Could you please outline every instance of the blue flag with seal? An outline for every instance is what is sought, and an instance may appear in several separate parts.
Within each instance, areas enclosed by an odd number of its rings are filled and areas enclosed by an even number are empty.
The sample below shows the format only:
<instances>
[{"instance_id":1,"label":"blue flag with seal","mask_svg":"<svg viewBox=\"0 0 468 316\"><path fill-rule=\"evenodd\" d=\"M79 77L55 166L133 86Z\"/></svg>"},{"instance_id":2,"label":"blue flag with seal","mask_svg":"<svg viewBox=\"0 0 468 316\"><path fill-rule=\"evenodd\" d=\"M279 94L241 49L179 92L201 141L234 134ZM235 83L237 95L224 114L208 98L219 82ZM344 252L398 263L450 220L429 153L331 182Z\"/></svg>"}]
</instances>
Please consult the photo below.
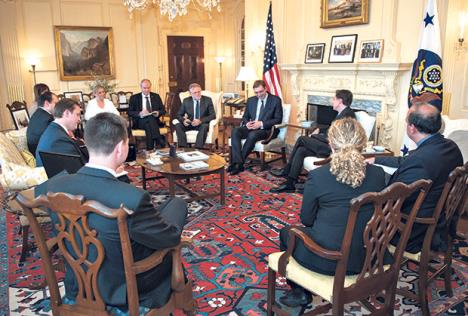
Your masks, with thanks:
<instances>
[{"instance_id":1,"label":"blue flag with seal","mask_svg":"<svg viewBox=\"0 0 468 316\"><path fill-rule=\"evenodd\" d=\"M441 50L440 31L436 0L428 0L421 27L420 44L417 57L413 64L409 88L408 99L408 106L410 107L414 98L419 98L425 93L430 93L434 96L429 103L435 106L442 112L443 85L442 78L442 65ZM416 144L409 139L405 133L401 151L403 155L407 155L408 151L415 148Z\"/></svg>"}]
</instances>

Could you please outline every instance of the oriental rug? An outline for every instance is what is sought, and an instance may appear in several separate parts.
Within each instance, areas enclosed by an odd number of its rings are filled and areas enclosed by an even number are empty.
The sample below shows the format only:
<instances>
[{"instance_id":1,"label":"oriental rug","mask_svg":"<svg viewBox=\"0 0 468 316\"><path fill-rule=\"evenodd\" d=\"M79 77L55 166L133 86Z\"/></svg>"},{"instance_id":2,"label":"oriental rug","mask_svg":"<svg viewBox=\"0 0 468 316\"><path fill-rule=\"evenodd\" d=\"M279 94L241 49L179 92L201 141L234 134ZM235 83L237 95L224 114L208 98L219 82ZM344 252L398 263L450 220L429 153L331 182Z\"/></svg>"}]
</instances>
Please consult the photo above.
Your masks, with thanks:
<instances>
[{"instance_id":1,"label":"oriental rug","mask_svg":"<svg viewBox=\"0 0 468 316\"><path fill-rule=\"evenodd\" d=\"M267 255L278 250L278 232L285 225L298 223L298 219L302 198L301 194L270 194L269 189L278 184L278 179L271 177L266 173L255 168L250 172L245 172L237 176L229 177L226 186L226 206L219 206L217 198L199 202L194 202L189 205L189 217L184 234L193 237L193 247L183 250L184 262L190 277L194 282L193 291L198 303L198 315L266 315ZM1 278L0 283L0 313L15 315L50 315L48 295L42 291L33 291L26 288L28 283L42 278L38 251L33 251L23 265L17 264L21 247L21 237L18 233L17 218L3 210L0 219ZM468 270L467 259L468 247L465 242L457 241L453 267L455 271L452 283L455 295L451 298L447 298L443 286L443 280L437 280L428 292L432 298L430 305L433 315L463 315L466 311L466 305ZM412 302L397 295L395 315L420 315L419 308ZM152 194L154 203L159 205L167 196L167 182L163 180L149 182L149 190ZM416 283L417 270L415 266L409 265L403 267L399 286L406 286L413 290L417 288ZM194 190L211 192L219 189L214 175L190 183ZM369 313L358 304L347 305L346 315L364 315ZM140 170L136 167L128 167L129 175L135 185L141 186ZM314 297L313 303L303 308L290 310L294 315L304 311L318 304L324 304L320 298ZM277 295L281 296L287 288L284 278L277 278Z\"/></svg>"}]
</instances>

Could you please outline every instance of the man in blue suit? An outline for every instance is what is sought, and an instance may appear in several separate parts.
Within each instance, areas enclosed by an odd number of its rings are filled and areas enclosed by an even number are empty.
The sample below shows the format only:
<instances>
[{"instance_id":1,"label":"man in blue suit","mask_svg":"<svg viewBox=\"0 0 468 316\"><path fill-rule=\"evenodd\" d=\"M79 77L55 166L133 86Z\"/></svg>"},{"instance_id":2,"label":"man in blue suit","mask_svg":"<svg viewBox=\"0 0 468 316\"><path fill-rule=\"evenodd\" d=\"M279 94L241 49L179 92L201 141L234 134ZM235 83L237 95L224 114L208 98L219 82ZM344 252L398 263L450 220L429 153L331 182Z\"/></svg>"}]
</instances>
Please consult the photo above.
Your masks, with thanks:
<instances>
[{"instance_id":1,"label":"man in blue suit","mask_svg":"<svg viewBox=\"0 0 468 316\"><path fill-rule=\"evenodd\" d=\"M247 101L247 105L242 119L241 126L233 129L231 136L231 149L232 157L228 171L231 175L235 175L243 171L246 159L252 151L256 142L268 138L272 127L277 124L281 124L283 117L283 111L281 99L274 95L269 94L266 89L266 83L262 80L256 80L253 85L253 89L256 96L250 97ZM242 147L242 139L247 139ZM279 133L278 129L275 133Z\"/></svg>"},{"instance_id":2,"label":"man in blue suit","mask_svg":"<svg viewBox=\"0 0 468 316\"><path fill-rule=\"evenodd\" d=\"M128 155L128 138L126 122L120 117L111 113L100 113L88 121L85 128L85 139L90 155L89 162L75 174L60 173L39 186L35 189L35 196L49 192L61 192L83 196L87 200L95 200L111 208L118 208L122 205L135 212L128 217L128 230L135 262L146 258L157 250L175 246L180 242L180 238L187 216L187 203L179 198L170 199L156 208L151 201L151 195L146 191L118 180L116 172ZM107 306L118 308L123 314L128 308L126 285L122 252L117 222L91 213L88 217L88 225L96 230L105 250L105 257L97 280L101 296ZM137 282L140 306L151 308L161 307L167 302L171 293L171 275L172 265L171 254L165 256L161 264L150 270L137 276ZM78 286L73 271L67 266L65 280L65 295L68 302L73 302L78 292ZM58 223L58 217L52 212L51 217L54 224ZM95 250L91 250L90 257L95 256Z\"/></svg>"},{"instance_id":3,"label":"man in blue suit","mask_svg":"<svg viewBox=\"0 0 468 316\"><path fill-rule=\"evenodd\" d=\"M83 163L88 160L85 153L74 139L70 136L77 127L80 122L81 109L79 103L72 99L65 98L59 101L56 105L54 111L55 120L51 122L42 135L39 141L36 151L36 166L43 166L43 164L39 152L44 151L66 154L79 155L82 159Z\"/></svg>"},{"instance_id":4,"label":"man in blue suit","mask_svg":"<svg viewBox=\"0 0 468 316\"><path fill-rule=\"evenodd\" d=\"M406 130L408 137L417 144L417 148L404 157L380 157L373 159L369 159L369 162L398 168L391 177L389 183L400 182L408 184L421 179L430 179L433 183L422 204L417 217L430 217L433 213L449 174L452 170L464 163L460 150L456 144L439 133L442 119L439 110L428 102L415 102L409 109L406 119L407 123ZM428 225L414 223L406 250L412 253L420 252ZM441 231L445 221L442 214L438 226L434 234L431 247L436 251L445 247L441 238ZM402 212L409 213L418 195L414 195L406 200L402 208Z\"/></svg>"},{"instance_id":5,"label":"man in blue suit","mask_svg":"<svg viewBox=\"0 0 468 316\"><path fill-rule=\"evenodd\" d=\"M54 119L53 112L58 99L56 95L50 91L46 91L39 97L38 102L38 109L34 113L31 118L27 128L27 142L29 151L34 155L36 154L36 149L39 142L41 136L48 126Z\"/></svg>"}]
</instances>

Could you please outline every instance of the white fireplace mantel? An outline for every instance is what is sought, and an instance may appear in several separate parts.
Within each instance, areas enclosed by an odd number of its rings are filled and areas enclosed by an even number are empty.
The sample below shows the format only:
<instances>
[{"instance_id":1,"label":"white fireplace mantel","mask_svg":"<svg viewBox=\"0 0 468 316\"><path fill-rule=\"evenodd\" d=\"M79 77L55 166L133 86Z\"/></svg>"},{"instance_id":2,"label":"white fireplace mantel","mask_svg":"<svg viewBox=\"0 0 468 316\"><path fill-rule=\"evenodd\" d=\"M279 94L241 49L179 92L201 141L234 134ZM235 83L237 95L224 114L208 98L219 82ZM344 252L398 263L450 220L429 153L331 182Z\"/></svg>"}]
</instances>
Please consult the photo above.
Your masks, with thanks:
<instances>
[{"instance_id":1,"label":"white fireplace mantel","mask_svg":"<svg viewBox=\"0 0 468 316\"><path fill-rule=\"evenodd\" d=\"M380 103L380 112L376 113L377 119L378 143L393 148L392 137L395 133L395 124L398 108L400 79L404 73L408 74L413 64L407 63L370 63L366 64L344 63L336 63L334 64L280 64L280 69L287 72L292 95L298 104L306 105L310 96L332 96L337 89L347 89L353 92L355 100L364 101L368 100ZM305 119L305 107L300 106L297 112L298 119Z\"/></svg>"}]
</instances>

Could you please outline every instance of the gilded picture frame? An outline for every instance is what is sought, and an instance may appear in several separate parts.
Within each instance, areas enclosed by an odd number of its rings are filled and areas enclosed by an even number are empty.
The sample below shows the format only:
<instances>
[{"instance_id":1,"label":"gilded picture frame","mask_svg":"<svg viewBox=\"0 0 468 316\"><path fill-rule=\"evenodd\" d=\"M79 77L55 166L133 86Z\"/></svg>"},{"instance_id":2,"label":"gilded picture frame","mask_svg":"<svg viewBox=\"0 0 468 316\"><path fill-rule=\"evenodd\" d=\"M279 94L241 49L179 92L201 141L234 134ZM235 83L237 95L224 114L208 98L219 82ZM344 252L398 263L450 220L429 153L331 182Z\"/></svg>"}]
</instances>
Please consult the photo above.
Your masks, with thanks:
<instances>
[{"instance_id":1,"label":"gilded picture frame","mask_svg":"<svg viewBox=\"0 0 468 316\"><path fill-rule=\"evenodd\" d=\"M343 0L321 0L321 28L329 28L346 26L351 25L365 24L369 23L369 0L357 0L353 1Z\"/></svg>"},{"instance_id":2,"label":"gilded picture frame","mask_svg":"<svg viewBox=\"0 0 468 316\"><path fill-rule=\"evenodd\" d=\"M114 52L113 43L113 32L111 27L92 27L70 26L54 26L55 42L58 66L61 80L68 81L92 80L97 76L115 80Z\"/></svg>"}]
</instances>

